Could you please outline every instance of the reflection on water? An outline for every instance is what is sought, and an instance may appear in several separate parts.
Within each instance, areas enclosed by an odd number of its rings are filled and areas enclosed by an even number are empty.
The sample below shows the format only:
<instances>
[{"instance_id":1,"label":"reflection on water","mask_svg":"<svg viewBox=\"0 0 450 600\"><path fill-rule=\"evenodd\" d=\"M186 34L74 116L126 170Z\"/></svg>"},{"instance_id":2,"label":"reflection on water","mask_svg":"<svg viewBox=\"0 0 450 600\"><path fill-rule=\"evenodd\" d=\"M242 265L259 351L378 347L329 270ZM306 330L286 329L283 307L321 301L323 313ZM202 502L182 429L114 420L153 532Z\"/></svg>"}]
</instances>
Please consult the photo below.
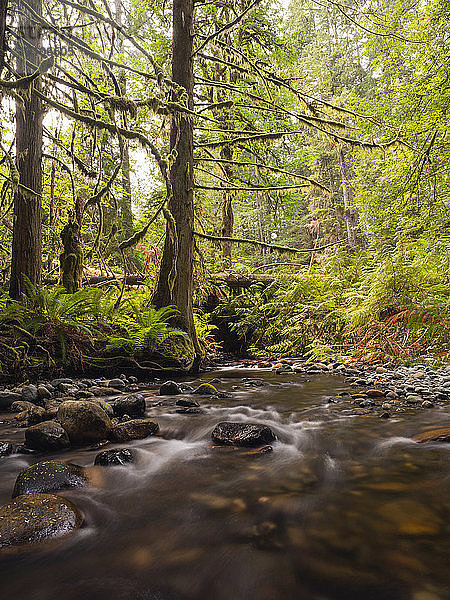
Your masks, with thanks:
<instances>
[{"instance_id":1,"label":"reflection on water","mask_svg":"<svg viewBox=\"0 0 450 600\"><path fill-rule=\"evenodd\" d=\"M92 486L62 493L84 509L87 526L71 539L35 549L32 554L0 558L0 598L36 600L327 600L444 600L450 597L449 551L450 515L450 444L418 445L409 438L429 426L444 426L449 420L450 410L430 410L387 421L372 415L352 415L348 405L326 402L346 385L332 376L317 376L310 382L303 375L275 376L271 373L257 372L265 385L254 386L241 380L250 373L220 371L207 377L219 377L218 388L234 392L230 399L199 398L205 412L198 415L175 414L174 401L148 396L149 414L161 425L161 436L133 443L139 459L133 466L90 469ZM257 454L250 450L211 446L210 433L218 421L260 422L272 428L278 439L271 454ZM1 460L0 501L8 502L18 470L41 458L20 456ZM82 465L92 465L96 452L81 449L68 451L64 457Z\"/></svg>"}]
</instances>

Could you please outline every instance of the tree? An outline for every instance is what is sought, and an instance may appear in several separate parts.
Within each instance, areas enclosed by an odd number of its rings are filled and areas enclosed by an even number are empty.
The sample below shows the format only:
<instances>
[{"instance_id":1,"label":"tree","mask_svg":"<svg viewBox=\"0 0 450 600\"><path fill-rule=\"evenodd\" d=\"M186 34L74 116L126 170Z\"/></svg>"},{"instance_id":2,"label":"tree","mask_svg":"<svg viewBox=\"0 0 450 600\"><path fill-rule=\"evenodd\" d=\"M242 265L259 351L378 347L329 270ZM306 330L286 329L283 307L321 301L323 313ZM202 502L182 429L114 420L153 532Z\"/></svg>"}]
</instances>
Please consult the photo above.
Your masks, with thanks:
<instances>
[{"instance_id":1,"label":"tree","mask_svg":"<svg viewBox=\"0 0 450 600\"><path fill-rule=\"evenodd\" d=\"M42 166L43 112L42 102L37 92L41 89L40 77L36 77L30 84L29 90L22 91L16 101L16 160L19 179L14 196L14 221L11 262L11 271L9 293L12 298L20 298L25 291L24 276L34 285L39 285L41 280L42 260ZM28 76L36 71L41 62L41 23L33 16L42 14L42 0L29 0L28 5L18 0L18 20L17 65L16 70L19 77Z\"/></svg>"}]
</instances>

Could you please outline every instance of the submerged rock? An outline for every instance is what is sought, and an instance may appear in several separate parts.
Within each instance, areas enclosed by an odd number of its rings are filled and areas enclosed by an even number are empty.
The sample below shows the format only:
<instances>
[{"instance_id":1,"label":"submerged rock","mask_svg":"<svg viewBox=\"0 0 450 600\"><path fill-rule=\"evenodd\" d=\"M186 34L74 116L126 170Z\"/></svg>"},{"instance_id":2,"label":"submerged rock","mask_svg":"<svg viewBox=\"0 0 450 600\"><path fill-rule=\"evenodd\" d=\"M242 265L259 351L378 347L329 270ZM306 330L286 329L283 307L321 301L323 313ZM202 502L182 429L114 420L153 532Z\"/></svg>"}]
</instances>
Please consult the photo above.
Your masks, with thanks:
<instances>
[{"instance_id":1,"label":"submerged rock","mask_svg":"<svg viewBox=\"0 0 450 600\"><path fill-rule=\"evenodd\" d=\"M87 484L87 478L82 467L69 463L52 460L37 463L21 471L18 476L15 483L12 495L13 498L26 494L39 493L55 492L63 489L81 487Z\"/></svg>"},{"instance_id":2,"label":"submerged rock","mask_svg":"<svg viewBox=\"0 0 450 600\"><path fill-rule=\"evenodd\" d=\"M182 393L182 391L179 385L173 381L168 381L164 383L160 387L159 391L159 395L177 395Z\"/></svg>"},{"instance_id":3,"label":"submerged rock","mask_svg":"<svg viewBox=\"0 0 450 600\"><path fill-rule=\"evenodd\" d=\"M450 428L440 428L442 429L437 429L429 431L413 436L413 440L419 443L433 442L437 441L438 442L450 442Z\"/></svg>"},{"instance_id":4,"label":"submerged rock","mask_svg":"<svg viewBox=\"0 0 450 600\"><path fill-rule=\"evenodd\" d=\"M9 455L13 453L14 449L13 445L9 442L1 442L0 440L0 457L4 457Z\"/></svg>"},{"instance_id":5,"label":"submerged rock","mask_svg":"<svg viewBox=\"0 0 450 600\"><path fill-rule=\"evenodd\" d=\"M179 406L191 408L189 407L197 407L201 406L195 401L187 399L180 399L176 401L176 405Z\"/></svg>"},{"instance_id":6,"label":"submerged rock","mask_svg":"<svg viewBox=\"0 0 450 600\"><path fill-rule=\"evenodd\" d=\"M51 494L36 493L22 496L0 508L0 548L10 547L42 541L51 538L61 537L78 529L82 525L83 516L76 506L67 499Z\"/></svg>"},{"instance_id":7,"label":"submerged rock","mask_svg":"<svg viewBox=\"0 0 450 600\"><path fill-rule=\"evenodd\" d=\"M148 419L136 419L123 422L113 426L110 432L110 439L117 442L127 442L136 439L141 439L156 434L159 429L159 424Z\"/></svg>"},{"instance_id":8,"label":"submerged rock","mask_svg":"<svg viewBox=\"0 0 450 600\"><path fill-rule=\"evenodd\" d=\"M68 435L64 428L58 423L54 421L44 421L30 427L25 431L25 437L27 445L31 448L44 451L51 450L61 450L70 447L70 443Z\"/></svg>"},{"instance_id":9,"label":"submerged rock","mask_svg":"<svg viewBox=\"0 0 450 600\"><path fill-rule=\"evenodd\" d=\"M61 404L58 410L57 418L69 436L71 443L87 443L96 442L107 438L112 426L111 420L104 410L91 401L66 401Z\"/></svg>"},{"instance_id":10,"label":"submerged rock","mask_svg":"<svg viewBox=\"0 0 450 600\"><path fill-rule=\"evenodd\" d=\"M135 455L131 450L124 448L120 449L116 449L106 450L99 453L95 458L94 465L103 466L122 466L131 463L135 462Z\"/></svg>"},{"instance_id":11,"label":"submerged rock","mask_svg":"<svg viewBox=\"0 0 450 600\"><path fill-rule=\"evenodd\" d=\"M113 410L115 416L122 416L127 414L133 417L140 417L144 415L146 409L146 405L144 397L140 394L135 394L116 399L112 405Z\"/></svg>"},{"instance_id":12,"label":"submerged rock","mask_svg":"<svg viewBox=\"0 0 450 600\"><path fill-rule=\"evenodd\" d=\"M212 433L212 439L214 443L219 444L232 445L248 447L253 447L266 445L274 441L276 437L270 428L266 426L257 424L243 423L222 422L215 427Z\"/></svg>"}]
</instances>

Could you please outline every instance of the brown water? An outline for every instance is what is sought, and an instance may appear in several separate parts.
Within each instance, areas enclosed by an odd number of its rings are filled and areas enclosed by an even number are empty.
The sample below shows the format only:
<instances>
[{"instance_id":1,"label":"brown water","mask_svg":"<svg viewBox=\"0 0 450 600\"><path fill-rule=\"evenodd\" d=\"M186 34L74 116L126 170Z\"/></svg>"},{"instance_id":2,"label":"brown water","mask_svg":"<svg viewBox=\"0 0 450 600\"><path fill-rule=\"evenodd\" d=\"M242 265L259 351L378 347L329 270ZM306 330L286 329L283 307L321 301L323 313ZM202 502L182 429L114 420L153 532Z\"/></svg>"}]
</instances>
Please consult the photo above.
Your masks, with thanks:
<instances>
[{"instance_id":1,"label":"brown water","mask_svg":"<svg viewBox=\"0 0 450 600\"><path fill-rule=\"evenodd\" d=\"M419 445L411 441L411 436L428 428L450 426L450 408L426 410L387 421L371 415L352 416L347 404L327 404L326 399L345 388L345 382L333 376L276 375L254 371L220 371L203 378L219 377L219 389L233 391L233 399L199 399L208 408L203 415L176 415L172 400L149 408L149 415L160 423L163 436L135 442L139 462L129 467L94 468L95 486L61 493L82 508L87 525L70 539L35 548L32 553L0 558L0 599L55 600L442 600L450 598L450 473L449 468L450 444ZM245 450L211 447L210 434L215 424L223 420L265 423L279 436L272 453L257 455ZM7 503L18 471L43 457L18 457L1 459L0 502ZM96 450L70 450L63 457L82 465L92 465ZM263 386L244 388L242 377L263 378ZM149 397L150 406L161 399Z\"/></svg>"}]
</instances>

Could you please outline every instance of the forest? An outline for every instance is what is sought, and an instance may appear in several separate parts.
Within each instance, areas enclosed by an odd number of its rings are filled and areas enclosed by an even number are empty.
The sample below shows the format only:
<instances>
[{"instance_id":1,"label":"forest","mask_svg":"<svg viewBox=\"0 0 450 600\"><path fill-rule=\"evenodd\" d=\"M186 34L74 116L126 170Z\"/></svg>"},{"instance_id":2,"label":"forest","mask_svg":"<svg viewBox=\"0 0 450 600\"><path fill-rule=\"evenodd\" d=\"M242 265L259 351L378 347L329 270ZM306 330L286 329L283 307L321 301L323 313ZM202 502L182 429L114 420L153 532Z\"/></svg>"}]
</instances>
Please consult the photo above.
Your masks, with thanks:
<instances>
[{"instance_id":1,"label":"forest","mask_svg":"<svg viewBox=\"0 0 450 600\"><path fill-rule=\"evenodd\" d=\"M450 2L439 0L0 0L0 597L39 600L341 600L446 600L448 596L448 475L450 376L450 27Z\"/></svg>"}]
</instances>

